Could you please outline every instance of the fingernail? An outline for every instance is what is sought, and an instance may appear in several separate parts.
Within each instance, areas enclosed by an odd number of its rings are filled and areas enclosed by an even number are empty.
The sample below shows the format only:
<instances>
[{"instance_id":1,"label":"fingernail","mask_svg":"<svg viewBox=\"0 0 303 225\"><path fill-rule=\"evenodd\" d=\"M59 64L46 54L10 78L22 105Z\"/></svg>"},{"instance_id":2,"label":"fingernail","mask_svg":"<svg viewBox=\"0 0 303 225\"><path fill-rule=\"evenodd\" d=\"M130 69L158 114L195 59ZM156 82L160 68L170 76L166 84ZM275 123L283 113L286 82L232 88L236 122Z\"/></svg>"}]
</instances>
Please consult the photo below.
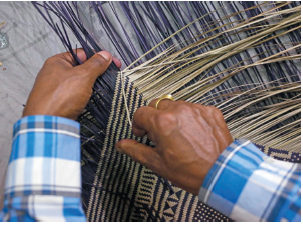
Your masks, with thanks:
<instances>
[{"instance_id":1,"label":"fingernail","mask_svg":"<svg viewBox=\"0 0 303 225\"><path fill-rule=\"evenodd\" d=\"M110 61L112 58L111 54L109 52L105 51L101 51L101 52L96 53L103 57L106 61Z\"/></svg>"}]
</instances>

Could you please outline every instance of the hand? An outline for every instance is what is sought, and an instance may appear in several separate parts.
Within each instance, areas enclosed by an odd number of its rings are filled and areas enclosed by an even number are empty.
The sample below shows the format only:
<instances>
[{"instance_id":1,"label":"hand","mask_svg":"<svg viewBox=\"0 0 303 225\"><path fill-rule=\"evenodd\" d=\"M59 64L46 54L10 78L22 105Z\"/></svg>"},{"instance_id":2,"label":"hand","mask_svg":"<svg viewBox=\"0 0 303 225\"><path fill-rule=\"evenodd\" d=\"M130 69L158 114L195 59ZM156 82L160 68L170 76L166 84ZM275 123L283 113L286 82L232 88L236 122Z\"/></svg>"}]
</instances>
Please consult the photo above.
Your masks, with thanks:
<instances>
[{"instance_id":1,"label":"hand","mask_svg":"<svg viewBox=\"0 0 303 225\"><path fill-rule=\"evenodd\" d=\"M85 107L91 96L93 84L98 77L104 73L111 63L113 61L120 68L122 63L117 59L111 56L110 52L102 51L97 53L87 61L84 50L78 49L74 50L79 58L84 64L74 67L73 68L71 55L68 53L64 53L48 58L38 74L32 90L30 94L23 112L23 117L31 115L50 115L64 117L75 120L81 113Z\"/></svg>"},{"instance_id":2,"label":"hand","mask_svg":"<svg viewBox=\"0 0 303 225\"><path fill-rule=\"evenodd\" d=\"M220 110L212 106L204 106L181 101L162 100L158 105L158 110L154 108L157 98L151 102L149 106L144 106L138 109L134 115L132 128L134 135L141 137L147 134L147 137L155 143L155 148L149 147L132 139L126 139L119 142L115 145L117 150L128 155L134 160L145 166L164 178L168 179L175 185L193 194L197 195L201 185L206 175L224 149L234 141L228 129L222 114Z\"/></svg>"}]
</instances>

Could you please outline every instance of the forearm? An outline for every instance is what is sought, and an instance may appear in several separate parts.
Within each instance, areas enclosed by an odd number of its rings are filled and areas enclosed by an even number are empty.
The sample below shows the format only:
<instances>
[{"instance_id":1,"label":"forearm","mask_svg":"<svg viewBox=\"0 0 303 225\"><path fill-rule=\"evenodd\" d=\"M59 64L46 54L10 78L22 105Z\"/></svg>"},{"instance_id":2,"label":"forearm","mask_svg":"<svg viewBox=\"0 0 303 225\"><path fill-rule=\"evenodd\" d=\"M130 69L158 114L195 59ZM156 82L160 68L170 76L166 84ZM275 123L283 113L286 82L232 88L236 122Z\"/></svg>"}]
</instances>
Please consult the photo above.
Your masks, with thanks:
<instances>
[{"instance_id":1,"label":"forearm","mask_svg":"<svg viewBox=\"0 0 303 225\"><path fill-rule=\"evenodd\" d=\"M85 221L85 217L82 209L80 196L81 192L80 144L79 135L79 124L74 121L60 117L46 116L34 116L24 117L15 124L13 138L12 151L8 168L5 189L5 197L4 208L0 215L0 220L7 221Z\"/></svg>"},{"instance_id":2,"label":"forearm","mask_svg":"<svg viewBox=\"0 0 303 225\"><path fill-rule=\"evenodd\" d=\"M215 208L233 219L240 221L300 221L301 199L301 171L300 164L295 164L276 160L267 156L249 141L242 139L234 142L225 150L222 153L212 168L207 175L201 187L199 194L199 199L203 202Z\"/></svg>"}]
</instances>

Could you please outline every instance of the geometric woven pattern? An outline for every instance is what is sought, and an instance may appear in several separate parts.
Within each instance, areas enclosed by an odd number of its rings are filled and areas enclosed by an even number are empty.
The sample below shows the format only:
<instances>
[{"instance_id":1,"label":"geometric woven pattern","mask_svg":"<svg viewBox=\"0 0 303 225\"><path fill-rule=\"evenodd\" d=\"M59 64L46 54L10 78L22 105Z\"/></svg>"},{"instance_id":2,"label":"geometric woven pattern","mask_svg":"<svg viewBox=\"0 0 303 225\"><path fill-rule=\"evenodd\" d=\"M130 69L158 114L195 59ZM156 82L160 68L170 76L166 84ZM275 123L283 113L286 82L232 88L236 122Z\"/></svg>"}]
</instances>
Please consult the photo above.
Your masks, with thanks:
<instances>
[{"instance_id":1,"label":"geometric woven pattern","mask_svg":"<svg viewBox=\"0 0 303 225\"><path fill-rule=\"evenodd\" d=\"M220 213L208 206L198 201L198 197L191 194L173 185L168 181L160 177L141 165L131 160L128 156L121 154L114 149L114 146L117 141L127 138L133 138L148 145L152 144L145 138L137 138L132 134L131 129L126 118L123 101L120 82L117 82L115 95L113 99L112 110L108 125L104 146L101 152L101 158L96 168L93 184L89 190L89 194L85 193L83 198L87 219L90 221L174 221L232 221L231 219ZM130 112L132 116L135 110L146 103L142 101L140 96L136 94L136 90L131 88L131 84L126 81L125 85ZM287 161L300 157L300 153L284 153L279 150L270 149L264 150L263 146L258 146L265 153Z\"/></svg>"},{"instance_id":2,"label":"geometric woven pattern","mask_svg":"<svg viewBox=\"0 0 303 225\"><path fill-rule=\"evenodd\" d=\"M285 147L291 152L257 146L266 154L280 160L295 162L300 162L300 143L298 138L301 131L299 122L300 112L299 95L301 75L298 63L300 52L298 43L301 43L299 2L281 3L261 2L242 2L193 2L185 3L183 7L176 2L147 2L143 4L120 2L117 7L123 11L116 13L114 5L101 2L89 2L89 12L94 11L97 19L128 67L143 53L149 52L143 61L148 60L177 44L177 52L169 51L156 60L160 62L174 63L149 75L149 65L139 73L146 74L138 79L136 73L129 76L129 71L123 71L126 79L124 84L126 105L122 95L119 71L113 64L95 82L93 94L83 114L78 119L81 125L82 156L82 198L88 221L230 221L230 219L199 202L198 198L173 185L114 149L114 145L121 139L132 138L151 146L150 141L145 138L136 138L132 133L125 110L125 104L132 115L137 108L146 104L142 96L150 100L164 93L172 93L176 99L183 99L190 102L218 104L218 100L233 137L250 139L263 144L273 136L264 139L263 132L278 130L273 133L275 137L268 146ZM93 21L87 25L86 20L82 20L76 4L58 2L54 3L34 4L51 26L69 51L73 48L63 26L71 28L84 49L88 58L102 49L95 41L103 41L98 37L92 37L90 33L96 33L85 29L91 25ZM185 46L189 46L195 42L197 48L186 48L186 54L175 54ZM275 107L281 107L282 102L286 110L275 115ZM121 22L122 17L132 27L129 31ZM267 87L268 82L275 82L272 87L256 89L259 85ZM157 42L168 39L156 49L152 50ZM231 97L238 93L242 93L240 101ZM61 25L53 21L52 16L60 18ZM183 27L196 19L199 19L190 27ZM117 21L108 20L114 14ZM227 108L225 98L232 104ZM288 145L293 137L297 137L294 142ZM132 42L128 35L136 37ZM259 98L262 102L249 100ZM257 137L252 130L260 132ZM74 56L75 62L82 63ZM180 33L172 35L181 28ZM136 83L130 84L128 78ZM280 81L286 85L280 87ZM247 90L253 91L247 96ZM124 13L124 17L116 16ZM283 37L278 35L286 32Z\"/></svg>"},{"instance_id":3,"label":"geometric woven pattern","mask_svg":"<svg viewBox=\"0 0 303 225\"><path fill-rule=\"evenodd\" d=\"M130 127L126 118L126 114L124 109L123 98L120 92L121 85L117 82L116 92L112 106L112 112L109 121L106 136L99 163L94 172L95 176L91 186L89 195L85 194L84 202L87 219L90 221L197 221L207 217L202 214L213 215L215 211L210 211L199 202L197 197L173 185L157 175L150 170L131 160L128 156L121 154L114 149L115 143L121 139L128 138L134 138L139 141L148 145L152 144L145 138L136 138L132 135ZM140 96L136 95L135 90L126 81L125 88L130 100L128 104L132 114L136 109L144 104ZM219 221L224 217L219 212L215 212ZM224 222L229 220L225 217ZM122 124L117 127L116 124Z\"/></svg>"}]
</instances>

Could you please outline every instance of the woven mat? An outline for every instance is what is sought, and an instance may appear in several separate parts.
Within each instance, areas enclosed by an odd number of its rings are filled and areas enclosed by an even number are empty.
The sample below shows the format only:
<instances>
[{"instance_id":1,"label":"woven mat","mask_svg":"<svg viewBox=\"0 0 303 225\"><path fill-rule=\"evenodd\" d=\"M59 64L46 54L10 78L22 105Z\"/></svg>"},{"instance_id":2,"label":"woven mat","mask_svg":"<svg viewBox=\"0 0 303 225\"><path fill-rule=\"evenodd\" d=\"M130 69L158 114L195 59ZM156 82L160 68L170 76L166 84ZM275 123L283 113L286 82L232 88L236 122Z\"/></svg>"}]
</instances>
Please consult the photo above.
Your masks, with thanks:
<instances>
[{"instance_id":1,"label":"woven mat","mask_svg":"<svg viewBox=\"0 0 303 225\"><path fill-rule=\"evenodd\" d=\"M121 93L121 87L120 82L117 82L115 95L113 99L111 115L108 123L106 136L99 162L94 172L95 174L91 187L89 195L83 200L88 221L198 221L232 221L231 219L208 206L199 202L197 197L173 185L169 182L158 176L150 170L131 160L128 156L121 154L114 149L115 143L122 139L128 138L132 138L151 146L153 144L145 138L137 138L132 134L131 129L128 123L123 99ZM132 115L137 108L146 104L126 80L125 86L128 100L128 106ZM291 161L301 157L299 153L286 153L279 150L269 149L265 150L262 146L257 146L266 153L280 159Z\"/></svg>"}]
</instances>

